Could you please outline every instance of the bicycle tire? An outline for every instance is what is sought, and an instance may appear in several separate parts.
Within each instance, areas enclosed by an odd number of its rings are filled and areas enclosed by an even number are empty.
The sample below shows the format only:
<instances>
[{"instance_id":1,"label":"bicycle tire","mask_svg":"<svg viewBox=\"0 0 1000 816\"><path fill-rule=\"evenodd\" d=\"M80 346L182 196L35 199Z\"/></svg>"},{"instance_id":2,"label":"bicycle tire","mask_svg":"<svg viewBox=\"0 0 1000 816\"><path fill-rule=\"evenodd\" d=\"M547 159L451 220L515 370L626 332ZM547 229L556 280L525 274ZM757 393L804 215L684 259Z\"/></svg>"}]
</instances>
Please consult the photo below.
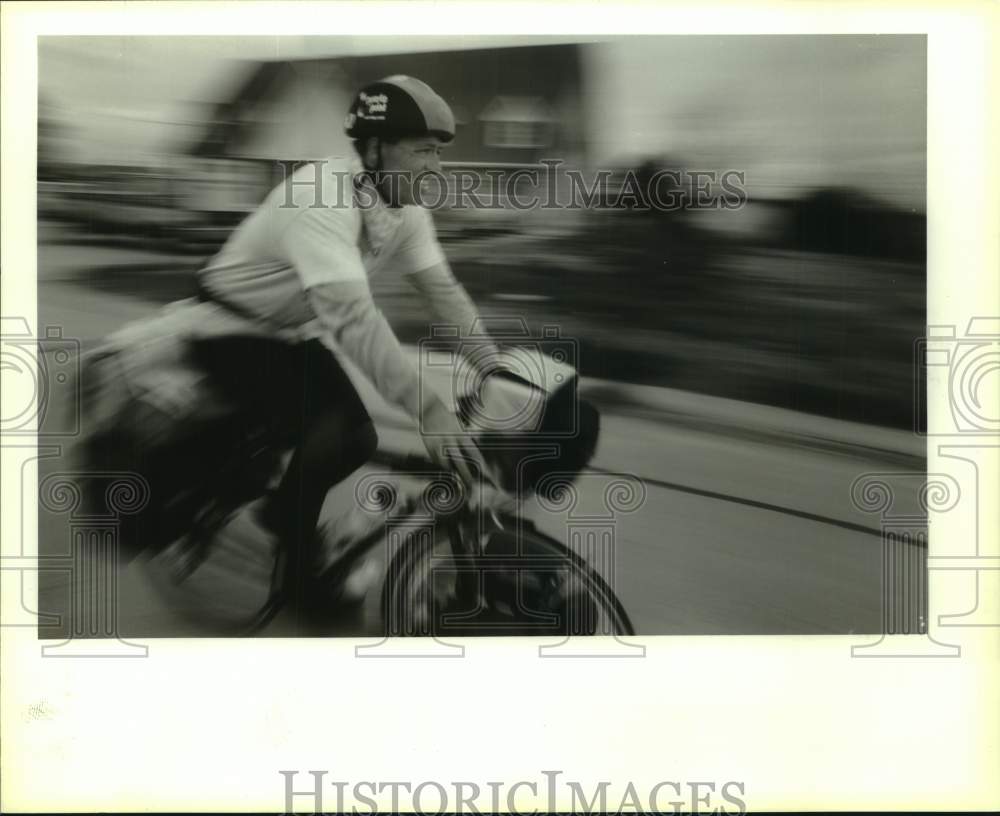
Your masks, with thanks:
<instances>
[{"instance_id":1,"label":"bicycle tire","mask_svg":"<svg viewBox=\"0 0 1000 816\"><path fill-rule=\"evenodd\" d=\"M519 552L505 557L491 558L472 568L460 565L451 554L442 552L449 544L447 525L435 525L433 535L410 533L390 560L381 598L385 635L402 637L533 636L602 635L634 636L634 628L625 608L605 579L581 557L528 522L520 522L521 526L517 539ZM566 569L568 579L582 589L596 611L596 619L588 623L587 616L575 616L572 608L508 610L492 617L478 614L496 601L488 597L491 572L515 571L518 575L550 572ZM448 580L433 582L430 577L439 579L449 574L448 557L452 560L455 584L460 574L478 574L481 609L458 611L441 602L442 590L446 596ZM516 530L517 520L503 515L500 526ZM445 565L431 566L436 557L443 558ZM519 594L521 589L520 576L517 583Z\"/></svg>"}]
</instances>

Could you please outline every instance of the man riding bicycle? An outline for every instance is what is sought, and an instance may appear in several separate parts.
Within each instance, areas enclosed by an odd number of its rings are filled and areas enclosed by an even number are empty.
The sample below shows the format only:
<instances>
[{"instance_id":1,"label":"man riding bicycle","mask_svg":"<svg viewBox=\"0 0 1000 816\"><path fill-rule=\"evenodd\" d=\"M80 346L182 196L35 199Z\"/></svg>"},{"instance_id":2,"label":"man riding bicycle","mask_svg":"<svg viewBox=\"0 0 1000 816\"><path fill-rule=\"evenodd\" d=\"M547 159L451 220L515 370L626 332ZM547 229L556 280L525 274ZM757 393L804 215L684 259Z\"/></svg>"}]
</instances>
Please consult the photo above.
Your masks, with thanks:
<instances>
[{"instance_id":1,"label":"man riding bicycle","mask_svg":"<svg viewBox=\"0 0 1000 816\"><path fill-rule=\"evenodd\" d=\"M437 240L430 214L419 206L419 177L440 171L440 149L455 137L455 120L447 103L422 81L398 74L366 86L356 95L345 122L346 133L354 141L355 155L306 165L273 190L198 274L199 297L167 307L165 315L145 325L127 327L114 337L109 347L126 352L118 362L132 392L157 409L136 419L144 434L154 435L172 400L184 400L183 378L155 377L145 366L165 334L172 334L232 404L276 423L293 438L294 452L277 490L267 498L259 516L264 528L300 553L309 553L327 491L363 465L376 450L377 436L371 419L344 369L320 338L332 339L374 384L380 394L418 420L425 445L433 460L471 483L482 464L479 452L451 410L429 389L421 387L416 363L403 351L389 324L373 302L367 278L375 274L399 274L416 286L434 319L470 330L478 311L452 273Z\"/></svg>"}]
</instances>

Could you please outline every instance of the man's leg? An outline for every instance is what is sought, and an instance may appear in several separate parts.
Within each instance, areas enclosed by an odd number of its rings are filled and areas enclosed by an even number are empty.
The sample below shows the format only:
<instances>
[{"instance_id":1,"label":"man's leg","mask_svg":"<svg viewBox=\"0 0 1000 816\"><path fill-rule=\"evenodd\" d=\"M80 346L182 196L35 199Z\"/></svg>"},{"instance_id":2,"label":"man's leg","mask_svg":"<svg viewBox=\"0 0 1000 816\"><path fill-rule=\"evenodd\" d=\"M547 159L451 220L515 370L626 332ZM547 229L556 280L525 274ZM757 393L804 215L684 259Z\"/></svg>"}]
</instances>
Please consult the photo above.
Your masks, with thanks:
<instances>
[{"instance_id":1,"label":"man's leg","mask_svg":"<svg viewBox=\"0 0 1000 816\"><path fill-rule=\"evenodd\" d=\"M267 501L261 513L262 521L281 538L290 555L290 575L304 577L300 564L310 569L316 528L327 491L368 461L377 446L377 433L351 381L331 353L318 340L294 345L262 337L219 337L197 343L194 350L215 381L233 398L261 417L278 420L281 428L291 436L295 449L279 487Z\"/></svg>"}]
</instances>

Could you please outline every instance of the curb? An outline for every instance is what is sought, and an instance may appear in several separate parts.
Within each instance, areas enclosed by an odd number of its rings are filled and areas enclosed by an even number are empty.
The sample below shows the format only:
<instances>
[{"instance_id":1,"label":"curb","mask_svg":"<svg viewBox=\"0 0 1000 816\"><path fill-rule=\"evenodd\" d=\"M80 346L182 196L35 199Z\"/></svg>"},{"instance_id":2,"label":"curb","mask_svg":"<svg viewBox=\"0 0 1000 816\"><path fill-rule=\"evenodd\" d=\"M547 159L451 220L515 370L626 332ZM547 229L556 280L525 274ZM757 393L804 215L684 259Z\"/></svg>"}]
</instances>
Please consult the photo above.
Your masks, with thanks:
<instances>
[{"instance_id":1,"label":"curb","mask_svg":"<svg viewBox=\"0 0 1000 816\"><path fill-rule=\"evenodd\" d=\"M636 385L589 378L581 378L581 394L607 413L633 416L746 439L880 459L912 469L926 470L927 440L915 433L895 428L868 425L780 408L662 387Z\"/></svg>"}]
</instances>

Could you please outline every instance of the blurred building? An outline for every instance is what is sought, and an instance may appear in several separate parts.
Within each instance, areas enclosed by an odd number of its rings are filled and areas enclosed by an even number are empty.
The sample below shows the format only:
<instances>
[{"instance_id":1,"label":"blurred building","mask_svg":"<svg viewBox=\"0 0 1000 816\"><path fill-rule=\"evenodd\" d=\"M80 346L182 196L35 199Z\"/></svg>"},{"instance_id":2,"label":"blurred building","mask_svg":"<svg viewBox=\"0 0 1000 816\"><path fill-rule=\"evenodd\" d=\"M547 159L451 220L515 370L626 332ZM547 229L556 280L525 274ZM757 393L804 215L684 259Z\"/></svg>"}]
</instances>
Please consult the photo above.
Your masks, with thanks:
<instances>
[{"instance_id":1,"label":"blurred building","mask_svg":"<svg viewBox=\"0 0 1000 816\"><path fill-rule=\"evenodd\" d=\"M587 155L580 45L567 44L248 63L242 84L210 113L204 134L189 148L191 183L186 191L186 208L219 218L249 211L282 176L281 162L317 159L351 150L342 125L355 91L365 84L392 74L409 74L429 83L453 107L458 131L444 158L462 166L484 169L495 164L522 166L550 156L578 163Z\"/></svg>"}]
</instances>

